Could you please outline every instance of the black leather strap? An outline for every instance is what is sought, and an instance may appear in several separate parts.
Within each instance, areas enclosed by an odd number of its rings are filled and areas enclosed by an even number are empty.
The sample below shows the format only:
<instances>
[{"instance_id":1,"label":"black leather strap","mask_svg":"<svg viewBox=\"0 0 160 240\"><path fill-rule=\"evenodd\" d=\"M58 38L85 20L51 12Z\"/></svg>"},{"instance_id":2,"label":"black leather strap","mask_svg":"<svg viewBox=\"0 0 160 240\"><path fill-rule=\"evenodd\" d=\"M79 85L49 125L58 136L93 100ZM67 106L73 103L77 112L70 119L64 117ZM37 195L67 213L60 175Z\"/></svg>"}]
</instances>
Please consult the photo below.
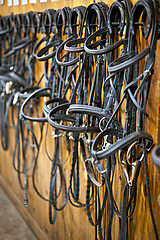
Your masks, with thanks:
<instances>
[{"instance_id":1,"label":"black leather strap","mask_svg":"<svg viewBox=\"0 0 160 240\"><path fill-rule=\"evenodd\" d=\"M36 97L36 95L43 91L44 92L44 94L43 96L47 96L51 95L47 93L49 92L45 92L44 91L51 90L51 88L45 87L46 88L39 89L30 94L28 98L26 98L21 107L20 113L20 117L21 119L25 119L30 121L41 122L47 122L47 121L46 117L38 118L40 117L36 118L28 116L24 113L24 109L27 104L29 101L31 99L35 97Z\"/></svg>"},{"instance_id":2,"label":"black leather strap","mask_svg":"<svg viewBox=\"0 0 160 240\"><path fill-rule=\"evenodd\" d=\"M160 156L159 158L160 152L160 146L159 145L155 147L152 152L151 157L152 160L154 164L158 167L160 167Z\"/></svg>"}]
</instances>

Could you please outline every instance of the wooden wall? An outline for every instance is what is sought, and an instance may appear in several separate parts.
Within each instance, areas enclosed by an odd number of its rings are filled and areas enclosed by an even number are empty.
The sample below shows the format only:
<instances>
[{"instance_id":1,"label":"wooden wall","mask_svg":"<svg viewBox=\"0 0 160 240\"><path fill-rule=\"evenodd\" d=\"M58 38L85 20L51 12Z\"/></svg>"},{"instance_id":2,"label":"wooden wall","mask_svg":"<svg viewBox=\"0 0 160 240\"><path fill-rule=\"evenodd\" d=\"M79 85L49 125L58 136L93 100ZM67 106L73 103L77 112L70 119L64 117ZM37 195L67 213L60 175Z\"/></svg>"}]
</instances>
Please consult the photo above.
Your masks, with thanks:
<instances>
[{"instance_id":1,"label":"wooden wall","mask_svg":"<svg viewBox=\"0 0 160 240\"><path fill-rule=\"evenodd\" d=\"M69 202L62 212L57 212L57 217L55 225L49 225L48 214L48 204L39 198L33 190L31 179L29 180L28 187L29 206L26 209L23 205L23 192L19 186L16 172L13 170L12 161L12 155L14 147L15 130L10 127L9 134L10 143L8 152L3 151L0 144L0 182L2 186L14 203L20 212L31 227L39 239L75 240L87 240L94 239L94 228L90 226L86 214L86 210L73 208ZM138 193L137 204L135 212L130 219L129 228L129 239L135 240L139 239L154 239L154 234L146 196L145 185L144 171L142 167L138 182ZM149 117L146 121L146 130L153 136L156 146L160 141L159 126L160 122L159 113L160 97L160 70L159 66L160 62L160 40L157 45L155 71L152 77L151 89L147 106L147 112L149 113ZM49 0L45 3L41 3L37 0L37 4L29 4L22 7L21 2L19 6L8 7L6 1L3 6L0 6L0 15L8 15L12 12L17 13L24 13L30 11L42 11L50 8L57 9L66 6L72 7L80 5L89 5L93 1L85 0L76 0L72 1L66 0L59 0L52 2ZM160 235L160 226L159 222L160 218L160 170L156 169L149 157L149 170L152 202L159 233ZM38 160L37 179L37 186L43 195L48 196L49 183L51 163L46 156L43 142L42 144ZM121 201L122 193L121 181L118 179L122 173L118 166L115 174L116 178L113 187L115 192L115 196L119 205ZM113 240L118 240L118 221L116 217L114 218L113 235ZM64 167L64 169L66 178L69 179L69 174L71 158ZM52 152L53 148L53 140L51 136L51 131L49 131L48 139L49 151ZM81 174L85 179L86 175L83 163L82 165L81 170ZM109 6L111 5L112 1L110 0L103 1ZM66 153L63 148L63 157ZM84 192L84 201L85 199L85 190ZM37 71L37 76L40 74Z\"/></svg>"}]
</instances>

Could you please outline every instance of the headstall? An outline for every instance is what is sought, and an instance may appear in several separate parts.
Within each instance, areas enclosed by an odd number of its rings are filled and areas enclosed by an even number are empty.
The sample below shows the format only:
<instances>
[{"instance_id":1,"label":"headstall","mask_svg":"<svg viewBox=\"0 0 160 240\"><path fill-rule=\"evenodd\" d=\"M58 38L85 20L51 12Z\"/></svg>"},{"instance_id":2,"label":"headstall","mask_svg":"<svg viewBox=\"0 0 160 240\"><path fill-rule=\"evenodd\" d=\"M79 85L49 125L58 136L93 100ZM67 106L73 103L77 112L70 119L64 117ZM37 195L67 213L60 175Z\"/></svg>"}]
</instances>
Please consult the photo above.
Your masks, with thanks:
<instances>
[{"instance_id":1,"label":"headstall","mask_svg":"<svg viewBox=\"0 0 160 240\"><path fill-rule=\"evenodd\" d=\"M4 150L9 149L9 142L8 133L9 129L8 116L11 111L12 126L15 130L15 145L13 155L13 167L17 173L20 186L24 191L24 205L28 206L28 178L32 178L33 187L38 196L49 203L49 220L51 224L55 223L57 213L63 210L69 200L72 206L79 208L85 208L90 223L95 229L95 239L112 239L112 228L114 214L119 218L119 236L121 240L128 239L128 220L133 214L136 206L137 192L137 181L141 168L144 167L148 203L156 239L159 239L151 201L147 157L153 145L153 137L145 131L146 106L150 88L151 80L154 69L156 45L159 38L160 10L159 2L154 0L139 0L134 5L128 0L120 0L112 3L109 8L104 2L91 3L88 7L80 6L72 8L66 7L57 10L49 9L42 12L30 12L23 14L0 17L0 110L1 144ZM50 175L49 198L43 196L36 183L36 172L39 171L38 166L39 151L43 143L45 146L46 154L52 165ZM122 203L121 209L118 207L112 186L117 167L122 169L124 181L118 183L123 186ZM54 129L52 133L54 149L53 157L49 152L47 145L47 139L50 128ZM152 153L153 162L160 168L160 148L156 147ZM69 181L65 174L65 165L69 158L71 161ZM86 170L86 179L81 179L81 171L83 163ZM37 79L37 62L41 63L41 76ZM61 147L67 154L63 160L61 152Z\"/></svg>"}]
</instances>

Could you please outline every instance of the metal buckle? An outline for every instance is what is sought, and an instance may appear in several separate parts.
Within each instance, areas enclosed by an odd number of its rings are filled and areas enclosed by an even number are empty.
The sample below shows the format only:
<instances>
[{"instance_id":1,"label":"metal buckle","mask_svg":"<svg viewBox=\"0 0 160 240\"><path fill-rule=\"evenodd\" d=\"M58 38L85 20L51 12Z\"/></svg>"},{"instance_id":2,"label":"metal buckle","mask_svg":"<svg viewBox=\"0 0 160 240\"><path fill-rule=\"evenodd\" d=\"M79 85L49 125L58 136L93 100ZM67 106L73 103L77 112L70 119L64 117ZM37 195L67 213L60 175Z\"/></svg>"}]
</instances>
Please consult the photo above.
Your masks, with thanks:
<instances>
[{"instance_id":1,"label":"metal buckle","mask_svg":"<svg viewBox=\"0 0 160 240\"><path fill-rule=\"evenodd\" d=\"M12 81L8 81L10 82L6 82L5 90L7 95L11 93L11 90L13 83Z\"/></svg>"}]
</instances>

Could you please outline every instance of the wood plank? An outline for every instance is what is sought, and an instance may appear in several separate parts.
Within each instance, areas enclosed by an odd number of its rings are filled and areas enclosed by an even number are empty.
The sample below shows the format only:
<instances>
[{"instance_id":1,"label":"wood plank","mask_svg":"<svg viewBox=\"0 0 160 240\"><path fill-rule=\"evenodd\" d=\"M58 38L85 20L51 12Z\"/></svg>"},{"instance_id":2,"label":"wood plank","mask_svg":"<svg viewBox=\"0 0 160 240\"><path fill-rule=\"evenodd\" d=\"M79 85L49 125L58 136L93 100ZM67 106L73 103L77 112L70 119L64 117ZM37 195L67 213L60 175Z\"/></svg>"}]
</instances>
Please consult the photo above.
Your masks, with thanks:
<instances>
[{"instance_id":1,"label":"wood plank","mask_svg":"<svg viewBox=\"0 0 160 240\"><path fill-rule=\"evenodd\" d=\"M25 208L21 201L20 201L18 196L16 196L12 189L10 187L1 175L0 177L0 185L6 193L11 200L12 202L15 206L24 219L31 228L36 235L39 240L47 240L48 238L44 232L42 231L40 227L34 219L29 213L27 209L28 208Z\"/></svg>"}]
</instances>

